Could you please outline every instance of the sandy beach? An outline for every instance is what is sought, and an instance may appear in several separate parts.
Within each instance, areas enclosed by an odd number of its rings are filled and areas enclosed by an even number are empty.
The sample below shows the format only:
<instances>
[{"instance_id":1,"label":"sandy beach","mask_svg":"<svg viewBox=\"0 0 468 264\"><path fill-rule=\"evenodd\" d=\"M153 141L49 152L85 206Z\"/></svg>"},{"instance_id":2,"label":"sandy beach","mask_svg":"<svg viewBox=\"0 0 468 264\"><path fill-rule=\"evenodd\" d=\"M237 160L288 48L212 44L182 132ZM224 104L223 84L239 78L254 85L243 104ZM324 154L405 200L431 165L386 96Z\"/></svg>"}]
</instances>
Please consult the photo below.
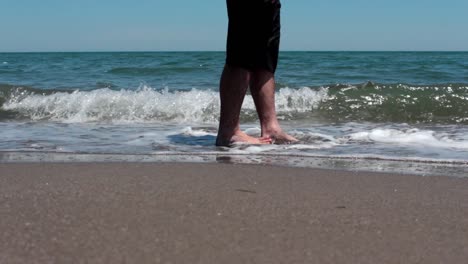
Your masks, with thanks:
<instances>
[{"instance_id":1,"label":"sandy beach","mask_svg":"<svg viewBox=\"0 0 468 264\"><path fill-rule=\"evenodd\" d=\"M4 163L0 165L0 245L0 263L465 263L468 257L468 178L432 177L253 165L168 163Z\"/></svg>"}]
</instances>

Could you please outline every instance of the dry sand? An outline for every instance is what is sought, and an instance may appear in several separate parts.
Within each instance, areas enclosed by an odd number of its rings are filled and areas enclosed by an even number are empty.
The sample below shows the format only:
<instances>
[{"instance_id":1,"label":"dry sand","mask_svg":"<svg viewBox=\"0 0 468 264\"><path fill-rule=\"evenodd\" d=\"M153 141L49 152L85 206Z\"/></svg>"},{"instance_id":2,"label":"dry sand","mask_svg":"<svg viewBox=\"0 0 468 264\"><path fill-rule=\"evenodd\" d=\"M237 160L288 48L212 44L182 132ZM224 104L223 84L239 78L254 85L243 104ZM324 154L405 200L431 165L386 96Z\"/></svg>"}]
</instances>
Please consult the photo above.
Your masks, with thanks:
<instances>
[{"instance_id":1,"label":"dry sand","mask_svg":"<svg viewBox=\"0 0 468 264\"><path fill-rule=\"evenodd\" d=\"M20 164L0 164L0 263L374 263L468 263L468 178L432 177L263 166L218 164L93 163L24 163Z\"/></svg>"}]
</instances>

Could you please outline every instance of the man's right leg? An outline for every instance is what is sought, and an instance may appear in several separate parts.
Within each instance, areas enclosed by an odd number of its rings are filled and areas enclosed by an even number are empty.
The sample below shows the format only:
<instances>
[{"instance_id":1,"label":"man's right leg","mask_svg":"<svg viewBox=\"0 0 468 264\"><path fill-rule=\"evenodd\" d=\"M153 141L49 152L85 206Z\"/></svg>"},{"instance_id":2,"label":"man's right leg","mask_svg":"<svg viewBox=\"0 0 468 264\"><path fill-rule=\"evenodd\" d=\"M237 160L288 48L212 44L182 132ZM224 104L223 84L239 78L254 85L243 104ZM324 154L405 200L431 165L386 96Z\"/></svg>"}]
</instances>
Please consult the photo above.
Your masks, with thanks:
<instances>
[{"instance_id":1,"label":"man's right leg","mask_svg":"<svg viewBox=\"0 0 468 264\"><path fill-rule=\"evenodd\" d=\"M216 141L216 146L228 146L234 143L266 144L272 143L270 138L256 138L249 136L240 130L239 122L240 116L240 112L247 89L249 85L250 77L249 71L239 67L234 67L226 65L221 76L220 87L221 110L218 134Z\"/></svg>"}]
</instances>

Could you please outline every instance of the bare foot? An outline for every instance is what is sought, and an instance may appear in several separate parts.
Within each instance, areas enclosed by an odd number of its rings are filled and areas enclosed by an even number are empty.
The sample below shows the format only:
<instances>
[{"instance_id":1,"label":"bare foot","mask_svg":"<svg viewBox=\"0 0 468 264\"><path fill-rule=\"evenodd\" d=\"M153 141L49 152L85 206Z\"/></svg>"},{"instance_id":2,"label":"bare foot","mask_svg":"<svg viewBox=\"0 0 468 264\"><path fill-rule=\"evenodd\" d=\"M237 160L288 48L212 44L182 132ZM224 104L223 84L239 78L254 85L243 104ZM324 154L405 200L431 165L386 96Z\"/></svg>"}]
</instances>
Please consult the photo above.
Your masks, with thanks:
<instances>
[{"instance_id":1,"label":"bare foot","mask_svg":"<svg viewBox=\"0 0 468 264\"><path fill-rule=\"evenodd\" d=\"M234 144L272 144L272 139L269 137L263 137L257 138L250 136L245 133L241 131L237 131L230 139L221 139L218 137L216 141L216 146L231 146Z\"/></svg>"},{"instance_id":2,"label":"bare foot","mask_svg":"<svg viewBox=\"0 0 468 264\"><path fill-rule=\"evenodd\" d=\"M272 142L272 144L289 144L294 143L299 141L299 140L292 136L288 134L281 130L277 131L272 131L268 133L263 133L263 136L265 137L271 138Z\"/></svg>"}]
</instances>

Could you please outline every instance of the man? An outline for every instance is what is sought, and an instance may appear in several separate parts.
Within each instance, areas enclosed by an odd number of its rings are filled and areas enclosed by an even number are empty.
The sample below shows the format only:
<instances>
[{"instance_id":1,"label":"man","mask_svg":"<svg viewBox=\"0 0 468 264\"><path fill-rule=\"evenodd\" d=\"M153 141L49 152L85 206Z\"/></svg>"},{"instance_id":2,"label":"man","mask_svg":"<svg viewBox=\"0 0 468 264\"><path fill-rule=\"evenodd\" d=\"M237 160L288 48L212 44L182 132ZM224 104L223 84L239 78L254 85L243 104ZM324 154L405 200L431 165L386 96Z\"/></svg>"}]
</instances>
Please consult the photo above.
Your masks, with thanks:
<instances>
[{"instance_id":1,"label":"man","mask_svg":"<svg viewBox=\"0 0 468 264\"><path fill-rule=\"evenodd\" d=\"M278 143L290 143L298 140L282 131L277 118L275 108L275 84L274 75L277 66L280 37L280 11L281 5L279 0L227 0L227 5L229 21L227 42L226 63L220 81L220 90L221 108L219 128L216 142L216 146L229 146L235 143L265 144ZM261 124L261 138L251 137L240 130L239 117L244 97L249 86Z\"/></svg>"}]
</instances>

